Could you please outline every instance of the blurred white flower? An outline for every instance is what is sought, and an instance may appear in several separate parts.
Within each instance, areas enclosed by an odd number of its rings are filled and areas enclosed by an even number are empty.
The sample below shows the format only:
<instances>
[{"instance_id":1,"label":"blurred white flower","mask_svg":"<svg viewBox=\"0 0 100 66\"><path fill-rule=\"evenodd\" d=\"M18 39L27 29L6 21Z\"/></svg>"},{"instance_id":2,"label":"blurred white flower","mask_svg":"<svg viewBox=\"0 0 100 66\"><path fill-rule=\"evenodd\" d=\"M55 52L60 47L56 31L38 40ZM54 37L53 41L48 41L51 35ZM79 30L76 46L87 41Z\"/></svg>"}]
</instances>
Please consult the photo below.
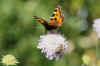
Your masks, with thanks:
<instances>
[{"instance_id":1,"label":"blurred white flower","mask_svg":"<svg viewBox=\"0 0 100 66\"><path fill-rule=\"evenodd\" d=\"M40 36L39 44L38 44L37 48L41 49L41 52L46 54L46 58L50 59L48 60L58 59L63 55L65 50L67 46L67 42L63 36L59 34L55 33L57 34L52 33L54 34L50 33L52 34L48 34Z\"/></svg>"},{"instance_id":2,"label":"blurred white flower","mask_svg":"<svg viewBox=\"0 0 100 66\"><path fill-rule=\"evenodd\" d=\"M12 65L16 65L17 62L18 64L18 62L15 56L14 56L10 54L3 56L2 60L1 58L1 63L2 63L7 66Z\"/></svg>"},{"instance_id":3,"label":"blurred white flower","mask_svg":"<svg viewBox=\"0 0 100 66\"><path fill-rule=\"evenodd\" d=\"M94 21L93 27L97 34L98 34L98 35L100 39L100 18L96 19Z\"/></svg>"}]
</instances>

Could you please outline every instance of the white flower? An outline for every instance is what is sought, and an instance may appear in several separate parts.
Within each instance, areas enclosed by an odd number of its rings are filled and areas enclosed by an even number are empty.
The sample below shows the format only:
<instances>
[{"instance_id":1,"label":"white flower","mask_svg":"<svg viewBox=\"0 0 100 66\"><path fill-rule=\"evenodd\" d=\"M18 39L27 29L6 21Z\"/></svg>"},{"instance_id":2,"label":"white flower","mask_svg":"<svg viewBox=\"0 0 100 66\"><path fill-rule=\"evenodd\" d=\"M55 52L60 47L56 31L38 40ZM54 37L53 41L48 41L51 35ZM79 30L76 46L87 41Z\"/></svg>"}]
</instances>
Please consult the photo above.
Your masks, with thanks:
<instances>
[{"instance_id":1,"label":"white flower","mask_svg":"<svg viewBox=\"0 0 100 66\"><path fill-rule=\"evenodd\" d=\"M95 19L94 22L93 27L97 34L98 34L98 35L100 39L100 17L99 19Z\"/></svg>"},{"instance_id":2,"label":"white flower","mask_svg":"<svg viewBox=\"0 0 100 66\"><path fill-rule=\"evenodd\" d=\"M64 53L65 50L67 46L67 44L66 46L67 42L63 36L59 34L55 33L57 34L52 33L50 34L48 34L40 36L39 44L38 44L37 48L41 49L41 52L46 54L46 58L48 58L50 60L55 59L53 58L57 59L61 57Z\"/></svg>"},{"instance_id":3,"label":"white flower","mask_svg":"<svg viewBox=\"0 0 100 66\"><path fill-rule=\"evenodd\" d=\"M8 66L11 65L16 65L17 62L18 64L18 62L15 56L14 56L10 54L3 56L2 60L1 58L1 63L3 63L3 64Z\"/></svg>"}]
</instances>

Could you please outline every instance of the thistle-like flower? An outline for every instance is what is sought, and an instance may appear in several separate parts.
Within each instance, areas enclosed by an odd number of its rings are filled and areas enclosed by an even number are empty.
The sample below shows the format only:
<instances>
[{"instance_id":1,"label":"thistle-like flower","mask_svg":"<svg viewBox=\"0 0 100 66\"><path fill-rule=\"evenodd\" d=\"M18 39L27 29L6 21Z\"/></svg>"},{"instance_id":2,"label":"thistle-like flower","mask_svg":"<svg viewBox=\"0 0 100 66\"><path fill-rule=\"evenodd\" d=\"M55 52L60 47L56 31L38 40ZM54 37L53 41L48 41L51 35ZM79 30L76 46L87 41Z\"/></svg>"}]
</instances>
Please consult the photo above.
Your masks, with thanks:
<instances>
[{"instance_id":1,"label":"thistle-like flower","mask_svg":"<svg viewBox=\"0 0 100 66\"><path fill-rule=\"evenodd\" d=\"M94 30L97 34L100 39L100 17L99 19L95 19L94 21L93 28Z\"/></svg>"},{"instance_id":2,"label":"thistle-like flower","mask_svg":"<svg viewBox=\"0 0 100 66\"><path fill-rule=\"evenodd\" d=\"M7 66L12 65L16 65L16 63L19 63L16 58L16 57L10 54L3 56L2 60L1 58L1 63L2 63Z\"/></svg>"},{"instance_id":3,"label":"thistle-like flower","mask_svg":"<svg viewBox=\"0 0 100 66\"><path fill-rule=\"evenodd\" d=\"M55 33L48 33L48 34L40 36L39 44L38 44L37 48L41 49L41 52L45 54L46 54L46 58L48 58L50 60L57 59L61 57L61 55L62 57L67 46L67 42L63 36L59 34Z\"/></svg>"}]
</instances>

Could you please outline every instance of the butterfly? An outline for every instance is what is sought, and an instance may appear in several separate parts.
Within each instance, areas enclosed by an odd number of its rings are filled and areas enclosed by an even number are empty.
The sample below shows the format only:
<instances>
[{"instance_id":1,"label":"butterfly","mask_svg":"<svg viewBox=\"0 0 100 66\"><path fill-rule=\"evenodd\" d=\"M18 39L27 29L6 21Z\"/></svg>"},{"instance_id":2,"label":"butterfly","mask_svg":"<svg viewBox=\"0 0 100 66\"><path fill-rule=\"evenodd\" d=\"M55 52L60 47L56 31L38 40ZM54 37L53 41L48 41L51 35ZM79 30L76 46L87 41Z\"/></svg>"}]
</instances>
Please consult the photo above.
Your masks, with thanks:
<instances>
[{"instance_id":1,"label":"butterfly","mask_svg":"<svg viewBox=\"0 0 100 66\"><path fill-rule=\"evenodd\" d=\"M51 16L49 21L47 21L39 17L35 16L34 15L34 19L44 25L47 30L51 30L59 28L62 24L64 20L64 14L61 13L61 7L59 6L57 6L54 11L52 15L53 16Z\"/></svg>"}]
</instances>

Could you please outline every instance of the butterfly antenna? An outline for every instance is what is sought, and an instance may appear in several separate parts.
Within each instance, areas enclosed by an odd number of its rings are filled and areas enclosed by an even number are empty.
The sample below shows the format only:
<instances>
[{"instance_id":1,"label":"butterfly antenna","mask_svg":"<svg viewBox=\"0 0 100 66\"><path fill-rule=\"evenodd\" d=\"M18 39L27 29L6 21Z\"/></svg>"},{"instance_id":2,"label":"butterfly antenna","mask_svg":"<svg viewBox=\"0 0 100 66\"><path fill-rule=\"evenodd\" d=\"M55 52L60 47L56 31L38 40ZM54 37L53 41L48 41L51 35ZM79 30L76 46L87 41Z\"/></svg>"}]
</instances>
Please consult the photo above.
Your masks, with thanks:
<instances>
[{"instance_id":1,"label":"butterfly antenna","mask_svg":"<svg viewBox=\"0 0 100 66\"><path fill-rule=\"evenodd\" d=\"M45 23L46 23L48 22L43 19L36 16L33 16L32 18L37 21L44 24Z\"/></svg>"}]
</instances>

